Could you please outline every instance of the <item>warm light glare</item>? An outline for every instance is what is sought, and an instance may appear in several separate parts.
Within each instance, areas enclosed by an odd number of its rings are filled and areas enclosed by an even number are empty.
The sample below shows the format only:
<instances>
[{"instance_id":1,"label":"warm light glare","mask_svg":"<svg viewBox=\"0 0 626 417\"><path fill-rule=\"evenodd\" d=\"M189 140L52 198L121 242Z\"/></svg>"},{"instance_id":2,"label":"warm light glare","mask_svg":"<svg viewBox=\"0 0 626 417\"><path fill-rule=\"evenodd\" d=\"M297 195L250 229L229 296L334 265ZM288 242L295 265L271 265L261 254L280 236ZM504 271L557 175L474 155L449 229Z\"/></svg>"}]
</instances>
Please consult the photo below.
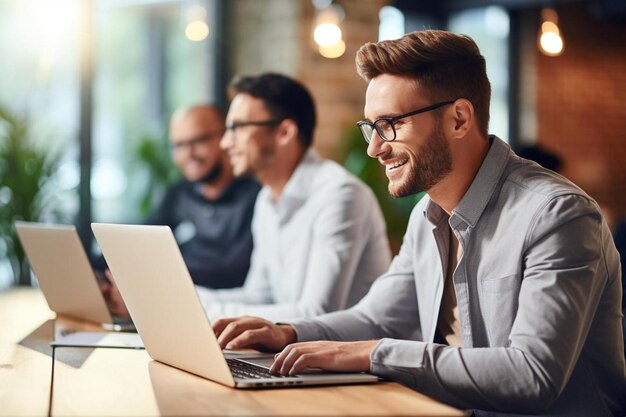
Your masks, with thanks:
<instances>
[{"instance_id":1,"label":"warm light glare","mask_svg":"<svg viewBox=\"0 0 626 417\"><path fill-rule=\"evenodd\" d=\"M541 34L540 41L540 46L543 52L547 55L554 56L558 55L562 52L563 48L563 41L561 37L557 33L551 32L545 32Z\"/></svg>"},{"instance_id":2,"label":"warm light glare","mask_svg":"<svg viewBox=\"0 0 626 417\"><path fill-rule=\"evenodd\" d=\"M340 39L335 45L329 46L320 46L319 51L321 55L327 58L336 58L340 57L345 53L346 47L345 42Z\"/></svg>"},{"instance_id":3,"label":"warm light glare","mask_svg":"<svg viewBox=\"0 0 626 417\"><path fill-rule=\"evenodd\" d=\"M207 24L203 21L191 21L187 26L185 30L185 34L188 39L192 41L201 41L207 38L209 34L209 28Z\"/></svg>"},{"instance_id":4,"label":"warm light glare","mask_svg":"<svg viewBox=\"0 0 626 417\"><path fill-rule=\"evenodd\" d=\"M549 56L557 56L563 53L564 44L561 32L558 26L558 15L554 9L547 8L542 10L541 14L542 16L542 22L539 34L538 41L539 48L542 53Z\"/></svg>"},{"instance_id":5,"label":"warm light glare","mask_svg":"<svg viewBox=\"0 0 626 417\"><path fill-rule=\"evenodd\" d=\"M330 23L338 25L344 20L345 16L345 11L341 6L336 4L332 4L325 8L319 10L315 17L315 24L318 25L325 23Z\"/></svg>"},{"instance_id":6,"label":"warm light glare","mask_svg":"<svg viewBox=\"0 0 626 417\"><path fill-rule=\"evenodd\" d=\"M340 5L331 3L333 1L314 0L314 4L317 10L314 19L313 28L313 38L318 47L319 54L327 58L338 58L344 54L346 47L345 43L342 39L342 32L340 25L345 17L345 11Z\"/></svg>"},{"instance_id":7,"label":"warm light glare","mask_svg":"<svg viewBox=\"0 0 626 417\"><path fill-rule=\"evenodd\" d=\"M314 33L314 39L317 44L321 47L331 47L338 44L341 40L342 34L341 30L336 24L330 23L322 23L315 28Z\"/></svg>"},{"instance_id":8,"label":"warm light glare","mask_svg":"<svg viewBox=\"0 0 626 417\"><path fill-rule=\"evenodd\" d=\"M559 35L560 33L558 26L553 22L549 21L546 21L542 23L541 29L542 33L548 33L546 32L553 33Z\"/></svg>"}]
</instances>

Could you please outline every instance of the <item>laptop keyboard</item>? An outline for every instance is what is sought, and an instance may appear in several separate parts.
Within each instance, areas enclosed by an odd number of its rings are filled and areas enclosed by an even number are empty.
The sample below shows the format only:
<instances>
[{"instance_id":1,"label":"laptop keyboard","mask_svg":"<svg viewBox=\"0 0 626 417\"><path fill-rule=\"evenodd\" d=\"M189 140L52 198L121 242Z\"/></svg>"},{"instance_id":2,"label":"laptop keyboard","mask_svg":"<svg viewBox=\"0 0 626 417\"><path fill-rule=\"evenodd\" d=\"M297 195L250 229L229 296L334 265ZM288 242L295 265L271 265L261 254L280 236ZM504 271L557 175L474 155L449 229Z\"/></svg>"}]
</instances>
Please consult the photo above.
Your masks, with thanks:
<instances>
[{"instance_id":1,"label":"laptop keyboard","mask_svg":"<svg viewBox=\"0 0 626 417\"><path fill-rule=\"evenodd\" d=\"M240 361L236 359L226 359L228 365L231 371L232 375L239 378L254 379L259 379L274 378L276 379L285 378L285 376L271 374L268 369L255 365Z\"/></svg>"}]
</instances>

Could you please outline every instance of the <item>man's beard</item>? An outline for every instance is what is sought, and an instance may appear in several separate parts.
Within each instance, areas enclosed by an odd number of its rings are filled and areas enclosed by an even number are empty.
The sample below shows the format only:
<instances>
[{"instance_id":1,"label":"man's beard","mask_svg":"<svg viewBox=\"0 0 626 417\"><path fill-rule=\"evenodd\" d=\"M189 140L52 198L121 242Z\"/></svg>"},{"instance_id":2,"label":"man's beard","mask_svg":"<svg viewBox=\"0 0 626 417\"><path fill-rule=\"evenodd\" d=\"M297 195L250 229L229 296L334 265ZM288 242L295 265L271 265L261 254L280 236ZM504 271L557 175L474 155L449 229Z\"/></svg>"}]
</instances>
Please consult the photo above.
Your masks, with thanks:
<instances>
[{"instance_id":1,"label":"man's beard","mask_svg":"<svg viewBox=\"0 0 626 417\"><path fill-rule=\"evenodd\" d=\"M410 167L408 174L408 178L394 189L390 181L388 189L392 197L397 198L407 196L429 190L448 174L452 168L452 164L449 146L444 136L442 126L440 121L438 121L433 132L427 138L425 142L420 148L417 153L417 158ZM397 157L397 155L392 155L392 157Z\"/></svg>"},{"instance_id":2,"label":"man's beard","mask_svg":"<svg viewBox=\"0 0 626 417\"><path fill-rule=\"evenodd\" d=\"M205 185L209 185L217 181L221 176L223 172L223 165L221 162L217 162L212 168L209 172L196 181Z\"/></svg>"}]
</instances>

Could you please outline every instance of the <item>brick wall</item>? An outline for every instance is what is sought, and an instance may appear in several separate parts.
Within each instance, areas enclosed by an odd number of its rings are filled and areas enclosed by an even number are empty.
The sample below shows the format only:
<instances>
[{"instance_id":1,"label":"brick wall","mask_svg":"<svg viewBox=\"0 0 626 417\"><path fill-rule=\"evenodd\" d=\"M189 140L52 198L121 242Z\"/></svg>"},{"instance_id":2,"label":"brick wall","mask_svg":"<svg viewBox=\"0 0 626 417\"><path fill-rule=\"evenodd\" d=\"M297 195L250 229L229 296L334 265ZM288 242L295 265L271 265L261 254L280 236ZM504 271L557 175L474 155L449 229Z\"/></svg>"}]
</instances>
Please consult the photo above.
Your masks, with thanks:
<instances>
[{"instance_id":1,"label":"brick wall","mask_svg":"<svg viewBox=\"0 0 626 417\"><path fill-rule=\"evenodd\" d=\"M387 2L379 0L345 0L340 3L346 11L346 17L342 24L343 38L346 43L346 51L340 58L330 59L322 57L313 45L312 36L312 23L314 10L310 2L304 2L305 6L302 27L303 49L297 72L299 78L308 85L318 104L319 121L316 136L316 147L324 155L337 158L344 154L345 141L341 141L347 130L353 128L356 121L363 118L363 113L366 84L356 73L354 60L356 52L364 43L378 41L379 11Z\"/></svg>"},{"instance_id":2,"label":"brick wall","mask_svg":"<svg viewBox=\"0 0 626 417\"><path fill-rule=\"evenodd\" d=\"M588 12L584 4L571 4L557 8L565 44L565 51L560 57L551 58L540 54L536 47L526 49L534 53L535 68L536 132L538 143L556 151L563 157L565 164L563 174L575 182L616 215L626 216L626 47L626 26L596 21ZM536 42L536 33L539 23L539 10L533 12L527 27L527 32L533 35L525 37L530 42Z\"/></svg>"},{"instance_id":3,"label":"brick wall","mask_svg":"<svg viewBox=\"0 0 626 417\"><path fill-rule=\"evenodd\" d=\"M228 68L231 76L236 74L251 75L272 71L294 76L300 50L299 30L302 2L290 0L230 0L228 4L230 14L227 19L228 42L227 46L229 63Z\"/></svg>"},{"instance_id":4,"label":"brick wall","mask_svg":"<svg viewBox=\"0 0 626 417\"><path fill-rule=\"evenodd\" d=\"M362 118L366 84L356 75L354 59L357 49L365 42L378 40L378 15L380 8L389 2L385 0L344 0L339 2L345 9L346 17L342 25L347 50L342 57L335 59L324 58L317 52L312 39L314 8L309 0L235 0L231 2L229 21L233 22L230 31L228 50L230 55L229 69L231 76L238 73L253 74L269 71L280 72L294 77L303 82L310 90L316 102L319 120L315 135L314 145L322 155L339 160L344 156L344 143L341 139L347 129L351 128L356 120Z\"/></svg>"}]
</instances>

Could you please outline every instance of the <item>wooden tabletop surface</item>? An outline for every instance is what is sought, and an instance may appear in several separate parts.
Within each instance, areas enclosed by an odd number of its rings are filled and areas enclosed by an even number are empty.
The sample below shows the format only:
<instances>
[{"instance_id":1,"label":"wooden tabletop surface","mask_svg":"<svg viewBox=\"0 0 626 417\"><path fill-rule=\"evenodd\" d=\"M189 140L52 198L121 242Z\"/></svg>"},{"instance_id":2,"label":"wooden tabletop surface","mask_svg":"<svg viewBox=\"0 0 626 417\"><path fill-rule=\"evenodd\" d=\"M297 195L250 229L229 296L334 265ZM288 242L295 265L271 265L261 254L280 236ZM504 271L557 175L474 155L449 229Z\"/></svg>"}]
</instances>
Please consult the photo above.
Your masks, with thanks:
<instances>
[{"instance_id":1,"label":"wooden tabletop surface","mask_svg":"<svg viewBox=\"0 0 626 417\"><path fill-rule=\"evenodd\" d=\"M160 416L181 415L278 416L465 416L469 413L442 404L397 383L383 382L377 384L254 390L232 389L152 360L144 350L103 348L56 347L53 351L49 344L60 327L77 327L81 330L98 330L97 326L69 321L56 322L39 290L35 289L13 288L0 293L0 324L3 330L0 335L0 416Z\"/></svg>"}]
</instances>

